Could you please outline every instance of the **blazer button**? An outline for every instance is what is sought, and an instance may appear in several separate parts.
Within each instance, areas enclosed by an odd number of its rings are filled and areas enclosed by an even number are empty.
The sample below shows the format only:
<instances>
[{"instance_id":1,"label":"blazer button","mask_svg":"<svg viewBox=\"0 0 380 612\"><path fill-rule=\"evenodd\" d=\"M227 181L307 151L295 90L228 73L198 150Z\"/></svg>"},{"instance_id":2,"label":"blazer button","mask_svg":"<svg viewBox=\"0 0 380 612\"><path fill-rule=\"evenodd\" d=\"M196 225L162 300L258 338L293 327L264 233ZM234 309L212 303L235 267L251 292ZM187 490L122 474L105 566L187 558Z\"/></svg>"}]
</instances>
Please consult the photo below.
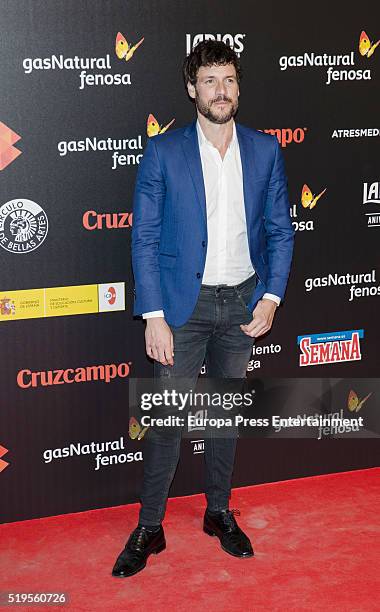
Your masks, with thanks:
<instances>
[{"instance_id":1,"label":"blazer button","mask_svg":"<svg viewBox=\"0 0 380 612\"><path fill-rule=\"evenodd\" d=\"M201 275L199 272L196 274L197 278L200 278L201 276Z\"/></svg>"},{"instance_id":2,"label":"blazer button","mask_svg":"<svg viewBox=\"0 0 380 612\"><path fill-rule=\"evenodd\" d=\"M206 246L206 242L204 241L202 241L202 247L205 247Z\"/></svg>"}]
</instances>

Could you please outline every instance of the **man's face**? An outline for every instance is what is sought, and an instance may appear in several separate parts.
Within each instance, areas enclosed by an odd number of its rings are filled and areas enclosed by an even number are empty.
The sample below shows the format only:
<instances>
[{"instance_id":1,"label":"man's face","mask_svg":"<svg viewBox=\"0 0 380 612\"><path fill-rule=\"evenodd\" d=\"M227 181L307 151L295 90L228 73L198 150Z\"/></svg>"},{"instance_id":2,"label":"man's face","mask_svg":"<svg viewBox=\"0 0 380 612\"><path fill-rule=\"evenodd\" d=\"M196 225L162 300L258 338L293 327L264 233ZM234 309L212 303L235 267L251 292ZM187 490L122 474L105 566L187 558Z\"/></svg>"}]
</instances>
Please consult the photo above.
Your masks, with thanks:
<instances>
[{"instance_id":1,"label":"man's face","mask_svg":"<svg viewBox=\"0 0 380 612\"><path fill-rule=\"evenodd\" d=\"M212 122L220 124L227 123L236 114L238 107L239 88L237 81L236 70L233 64L224 65L202 66L198 69L197 82L194 87L189 82L187 86L189 94L195 101L199 113Z\"/></svg>"}]
</instances>

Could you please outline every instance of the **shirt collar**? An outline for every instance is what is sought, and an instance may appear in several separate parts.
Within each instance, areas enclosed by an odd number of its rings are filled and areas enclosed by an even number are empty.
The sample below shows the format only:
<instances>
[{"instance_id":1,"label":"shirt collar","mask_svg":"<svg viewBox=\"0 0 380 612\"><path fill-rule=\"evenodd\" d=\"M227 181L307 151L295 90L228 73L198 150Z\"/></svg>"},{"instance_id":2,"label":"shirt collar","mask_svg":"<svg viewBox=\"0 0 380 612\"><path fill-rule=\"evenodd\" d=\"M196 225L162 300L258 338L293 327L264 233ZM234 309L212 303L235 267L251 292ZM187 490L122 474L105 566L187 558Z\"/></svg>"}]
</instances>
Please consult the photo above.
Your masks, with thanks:
<instances>
[{"instance_id":1,"label":"shirt collar","mask_svg":"<svg viewBox=\"0 0 380 612\"><path fill-rule=\"evenodd\" d=\"M213 144L208 140L204 134L199 121L197 118L196 125L196 129L197 129L199 145L203 146L207 145L212 147L215 148ZM236 128L235 122L234 119L232 123L233 125L233 129L232 138L229 144L228 149L234 147L237 141Z\"/></svg>"}]
</instances>

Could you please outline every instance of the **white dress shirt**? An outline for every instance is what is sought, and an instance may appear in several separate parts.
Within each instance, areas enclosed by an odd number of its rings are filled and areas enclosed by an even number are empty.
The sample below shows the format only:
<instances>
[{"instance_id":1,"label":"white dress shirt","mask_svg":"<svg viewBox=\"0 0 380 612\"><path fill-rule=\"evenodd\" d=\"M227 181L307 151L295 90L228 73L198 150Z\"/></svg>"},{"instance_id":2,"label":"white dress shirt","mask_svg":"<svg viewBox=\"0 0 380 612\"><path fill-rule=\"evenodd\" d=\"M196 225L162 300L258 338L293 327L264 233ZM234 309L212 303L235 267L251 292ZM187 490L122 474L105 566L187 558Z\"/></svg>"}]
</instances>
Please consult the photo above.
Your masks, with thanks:
<instances>
[{"instance_id":1,"label":"white dress shirt","mask_svg":"<svg viewBox=\"0 0 380 612\"><path fill-rule=\"evenodd\" d=\"M232 286L240 284L255 273L250 257L245 214L242 169L239 144L236 132L235 122L233 120L233 134L223 159L218 150L205 136L198 120L196 126L204 180L206 201L208 242L202 284L212 285L225 284ZM164 312L160 310L142 314L143 318L164 316ZM271 299L279 306L281 299L273 294L265 293L263 298Z\"/></svg>"}]
</instances>

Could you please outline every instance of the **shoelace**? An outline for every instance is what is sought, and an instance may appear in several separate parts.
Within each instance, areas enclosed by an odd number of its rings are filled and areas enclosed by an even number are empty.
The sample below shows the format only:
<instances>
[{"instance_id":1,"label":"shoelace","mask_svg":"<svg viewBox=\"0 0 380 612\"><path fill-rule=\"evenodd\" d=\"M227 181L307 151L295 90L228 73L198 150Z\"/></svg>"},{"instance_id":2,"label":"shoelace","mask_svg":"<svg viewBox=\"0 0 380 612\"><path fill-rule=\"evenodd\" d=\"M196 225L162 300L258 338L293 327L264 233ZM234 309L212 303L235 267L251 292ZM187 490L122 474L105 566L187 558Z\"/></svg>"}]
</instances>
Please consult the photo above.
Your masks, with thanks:
<instances>
[{"instance_id":1,"label":"shoelace","mask_svg":"<svg viewBox=\"0 0 380 612\"><path fill-rule=\"evenodd\" d=\"M238 516L241 514L239 509L232 509L230 510L224 514L224 523L226 524L232 528L236 526L236 522L234 516Z\"/></svg>"},{"instance_id":2,"label":"shoelace","mask_svg":"<svg viewBox=\"0 0 380 612\"><path fill-rule=\"evenodd\" d=\"M141 552L141 547L144 541L145 540L146 540L148 535L146 530L141 528L136 528L133 533L130 540L128 547L131 551L136 552Z\"/></svg>"}]
</instances>

